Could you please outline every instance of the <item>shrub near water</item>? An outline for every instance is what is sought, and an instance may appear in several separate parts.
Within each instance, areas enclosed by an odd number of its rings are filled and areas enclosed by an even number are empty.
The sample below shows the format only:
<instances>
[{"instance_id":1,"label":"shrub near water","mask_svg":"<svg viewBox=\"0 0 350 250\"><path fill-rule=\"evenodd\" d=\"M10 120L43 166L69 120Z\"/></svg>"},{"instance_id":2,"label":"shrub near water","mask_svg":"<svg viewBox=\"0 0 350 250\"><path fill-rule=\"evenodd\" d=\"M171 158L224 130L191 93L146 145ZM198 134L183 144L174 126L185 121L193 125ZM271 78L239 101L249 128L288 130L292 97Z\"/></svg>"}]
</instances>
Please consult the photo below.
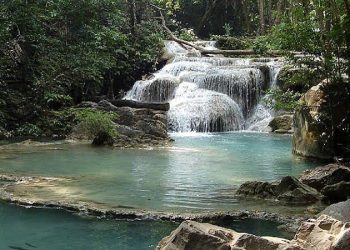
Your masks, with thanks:
<instances>
[{"instance_id":1,"label":"shrub near water","mask_svg":"<svg viewBox=\"0 0 350 250\"><path fill-rule=\"evenodd\" d=\"M77 109L79 110L74 110L78 123L75 128L74 132L76 136L84 138L91 139L95 138L97 134L102 132L108 134L114 138L117 134L114 121L118 118L117 113L100 111L92 109Z\"/></svg>"}]
</instances>

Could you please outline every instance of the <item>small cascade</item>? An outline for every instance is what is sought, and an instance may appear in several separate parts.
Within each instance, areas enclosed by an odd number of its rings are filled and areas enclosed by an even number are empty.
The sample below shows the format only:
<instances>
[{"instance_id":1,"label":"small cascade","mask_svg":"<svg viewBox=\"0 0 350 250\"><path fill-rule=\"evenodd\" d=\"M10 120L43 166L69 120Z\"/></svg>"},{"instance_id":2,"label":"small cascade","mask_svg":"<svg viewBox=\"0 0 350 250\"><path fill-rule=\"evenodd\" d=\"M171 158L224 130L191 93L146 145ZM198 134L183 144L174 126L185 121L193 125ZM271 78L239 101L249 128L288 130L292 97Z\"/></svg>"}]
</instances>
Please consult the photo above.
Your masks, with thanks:
<instances>
[{"instance_id":1,"label":"small cascade","mask_svg":"<svg viewBox=\"0 0 350 250\"><path fill-rule=\"evenodd\" d=\"M242 112L238 104L226 95L216 92L199 88L196 84L188 82L181 83L181 84L176 92L174 99L170 101L170 109L168 112L170 130L176 132L187 132L191 131L204 132L217 132L239 130L243 128L243 123L244 121Z\"/></svg>"},{"instance_id":2,"label":"small cascade","mask_svg":"<svg viewBox=\"0 0 350 250\"><path fill-rule=\"evenodd\" d=\"M164 44L168 54L172 54L174 58L172 62L166 65L149 80L137 81L124 98L144 102L170 102L170 108L168 115L169 130L176 132L220 132L247 129L251 130L264 131L272 118L273 112L264 106L261 100L265 90L276 86L278 73L283 64L283 60L266 58L227 58L222 56L202 57L199 52L192 49L187 50L175 42L169 41ZM199 42L204 46L211 49L215 49L213 42Z\"/></svg>"},{"instance_id":3,"label":"small cascade","mask_svg":"<svg viewBox=\"0 0 350 250\"><path fill-rule=\"evenodd\" d=\"M157 74L153 79L149 80L141 81L137 81L134 85L131 91L128 92L125 99L129 99L138 101L147 102L165 102L169 100L173 97L174 92L180 83L179 79L171 75L165 75Z\"/></svg>"}]
</instances>

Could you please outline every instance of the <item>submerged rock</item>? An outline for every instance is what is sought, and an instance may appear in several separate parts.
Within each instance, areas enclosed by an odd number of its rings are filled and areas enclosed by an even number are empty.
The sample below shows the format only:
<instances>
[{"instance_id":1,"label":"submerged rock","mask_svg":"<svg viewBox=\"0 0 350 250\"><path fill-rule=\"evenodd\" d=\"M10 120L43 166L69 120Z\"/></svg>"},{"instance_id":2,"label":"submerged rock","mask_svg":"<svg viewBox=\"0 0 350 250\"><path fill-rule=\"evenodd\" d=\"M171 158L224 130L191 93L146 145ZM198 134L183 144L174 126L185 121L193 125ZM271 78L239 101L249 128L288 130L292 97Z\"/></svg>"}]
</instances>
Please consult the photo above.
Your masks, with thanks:
<instances>
[{"instance_id":1,"label":"submerged rock","mask_svg":"<svg viewBox=\"0 0 350 250\"><path fill-rule=\"evenodd\" d=\"M329 164L325 166L321 166L311 170L306 170L303 174L299 179L301 182L316 189L316 190L321 191L325 186L329 185L333 185L342 181L350 181L350 168L342 165L336 164Z\"/></svg>"},{"instance_id":2,"label":"submerged rock","mask_svg":"<svg viewBox=\"0 0 350 250\"><path fill-rule=\"evenodd\" d=\"M247 182L241 185L236 194L246 197L252 197L266 199L273 199L290 204L308 204L318 202L321 198L321 194L316 190L298 181L295 177L288 176L285 177L279 182L270 183L266 182Z\"/></svg>"},{"instance_id":3,"label":"submerged rock","mask_svg":"<svg viewBox=\"0 0 350 250\"><path fill-rule=\"evenodd\" d=\"M269 237L261 237L245 233L241 233L231 230L209 224L205 224L191 221L185 221L174 231L168 236L161 240L156 249L159 250L180 250L189 249L193 250L197 249L216 250L222 249L235 250L280 250L284 249L295 250L345 250L349 249L350 241L350 223L345 223L326 215L322 215L317 219L312 219L302 223L297 232L293 240L289 240L281 238Z\"/></svg>"}]
</instances>

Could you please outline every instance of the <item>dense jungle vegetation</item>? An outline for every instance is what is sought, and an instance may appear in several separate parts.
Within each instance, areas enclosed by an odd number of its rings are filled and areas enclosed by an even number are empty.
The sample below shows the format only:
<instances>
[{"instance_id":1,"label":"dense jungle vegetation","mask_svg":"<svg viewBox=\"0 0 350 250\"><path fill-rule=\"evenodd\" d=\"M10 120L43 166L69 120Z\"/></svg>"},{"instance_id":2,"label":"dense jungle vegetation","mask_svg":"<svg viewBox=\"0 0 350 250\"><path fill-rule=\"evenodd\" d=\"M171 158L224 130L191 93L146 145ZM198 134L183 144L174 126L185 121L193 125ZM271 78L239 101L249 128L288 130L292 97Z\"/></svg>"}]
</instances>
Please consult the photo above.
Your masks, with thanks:
<instances>
[{"instance_id":1,"label":"dense jungle vegetation","mask_svg":"<svg viewBox=\"0 0 350 250\"><path fill-rule=\"evenodd\" d=\"M70 123L79 117L72 111L65 109L86 100L112 99L129 89L133 82L160 66L159 59L163 49L162 40L167 37L159 19L161 11L165 16L168 27L181 39L192 41L198 38L217 40L220 48L234 50L251 48L258 54L264 55L270 50L295 51L300 52L308 56L292 58L294 64L303 69L292 76L284 74L283 88L270 94L278 101L279 108L293 109L296 98L323 79L327 78L342 84L342 90L349 92L350 22L350 4L348 0L320 0L314 1L296 0L139 0L1 0L0 5L0 135L2 139L14 136L43 136L64 135L71 130Z\"/></svg>"}]
</instances>

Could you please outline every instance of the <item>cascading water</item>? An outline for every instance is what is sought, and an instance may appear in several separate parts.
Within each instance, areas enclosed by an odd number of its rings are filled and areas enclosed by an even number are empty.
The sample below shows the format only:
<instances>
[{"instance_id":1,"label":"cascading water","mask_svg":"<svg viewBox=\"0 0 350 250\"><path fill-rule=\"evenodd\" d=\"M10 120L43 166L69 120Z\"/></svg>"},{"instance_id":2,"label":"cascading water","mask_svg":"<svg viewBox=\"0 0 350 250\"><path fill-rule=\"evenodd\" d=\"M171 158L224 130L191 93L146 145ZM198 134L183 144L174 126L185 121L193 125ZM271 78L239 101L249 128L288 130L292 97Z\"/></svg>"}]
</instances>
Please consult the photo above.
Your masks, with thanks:
<instances>
[{"instance_id":1,"label":"cascading water","mask_svg":"<svg viewBox=\"0 0 350 250\"><path fill-rule=\"evenodd\" d=\"M137 81L124 99L146 102L170 102L170 108L168 114L169 130L176 132L220 132L246 129L260 131L265 131L269 122L272 118L273 112L266 107L261 101L264 91L276 86L278 73L283 63L281 59L257 58L228 58L220 56L203 57L193 49L187 50L175 42L166 40L165 46L168 53L174 55L173 61L154 74L152 79ZM201 45L211 49L215 49L213 42L202 42Z\"/></svg>"}]
</instances>

